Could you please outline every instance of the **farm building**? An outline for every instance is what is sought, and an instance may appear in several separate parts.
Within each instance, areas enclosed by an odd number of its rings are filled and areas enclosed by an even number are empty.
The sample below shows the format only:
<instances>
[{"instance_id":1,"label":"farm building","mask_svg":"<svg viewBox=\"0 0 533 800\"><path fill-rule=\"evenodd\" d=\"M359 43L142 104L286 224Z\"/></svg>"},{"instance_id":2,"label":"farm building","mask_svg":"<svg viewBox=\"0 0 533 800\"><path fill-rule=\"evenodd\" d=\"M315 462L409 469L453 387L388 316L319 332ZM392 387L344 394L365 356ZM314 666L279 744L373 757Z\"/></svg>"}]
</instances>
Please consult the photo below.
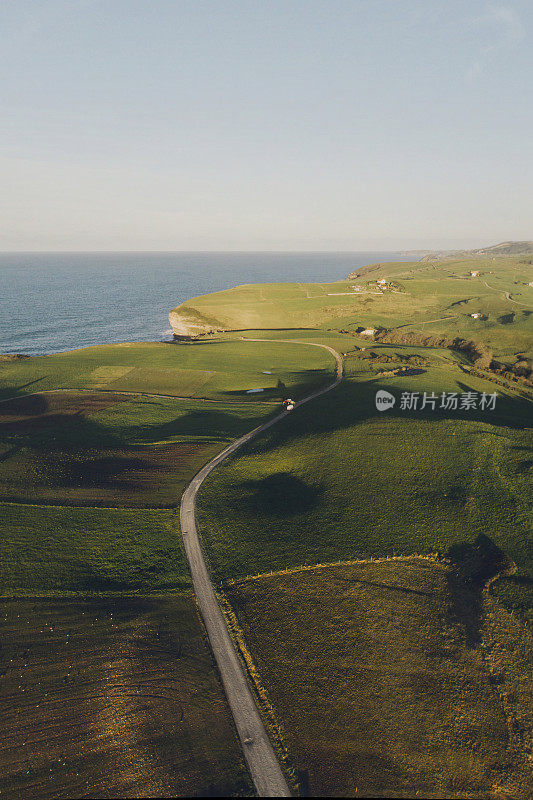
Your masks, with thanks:
<instances>
[{"instance_id":1,"label":"farm building","mask_svg":"<svg viewBox=\"0 0 533 800\"><path fill-rule=\"evenodd\" d=\"M360 335L369 335L367 336L373 335L376 333L376 329L374 328L367 328L360 332Z\"/></svg>"},{"instance_id":2,"label":"farm building","mask_svg":"<svg viewBox=\"0 0 533 800\"><path fill-rule=\"evenodd\" d=\"M482 315L480 312L476 312L469 315L474 319L478 319L482 317Z\"/></svg>"},{"instance_id":3,"label":"farm building","mask_svg":"<svg viewBox=\"0 0 533 800\"><path fill-rule=\"evenodd\" d=\"M470 274L473 277L478 277L480 275L480 271L476 270L475 271L471 271Z\"/></svg>"}]
</instances>

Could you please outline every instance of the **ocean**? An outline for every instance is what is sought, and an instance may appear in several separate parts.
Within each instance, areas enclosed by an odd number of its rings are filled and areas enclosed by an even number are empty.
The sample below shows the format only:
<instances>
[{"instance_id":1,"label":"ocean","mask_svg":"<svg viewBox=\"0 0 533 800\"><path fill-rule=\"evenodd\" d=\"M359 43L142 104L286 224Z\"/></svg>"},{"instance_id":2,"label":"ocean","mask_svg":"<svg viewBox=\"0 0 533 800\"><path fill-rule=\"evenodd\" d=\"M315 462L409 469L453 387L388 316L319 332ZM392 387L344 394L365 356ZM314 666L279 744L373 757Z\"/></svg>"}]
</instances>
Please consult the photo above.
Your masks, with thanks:
<instances>
[{"instance_id":1,"label":"ocean","mask_svg":"<svg viewBox=\"0 0 533 800\"><path fill-rule=\"evenodd\" d=\"M414 258L390 252L315 253L183 253L99 253L0 253L0 352L40 355L106 343L130 341L165 341L173 338L167 315L172 308L192 297L246 283L268 282L329 281L341 279L357 267L380 261L406 261Z\"/></svg>"}]
</instances>

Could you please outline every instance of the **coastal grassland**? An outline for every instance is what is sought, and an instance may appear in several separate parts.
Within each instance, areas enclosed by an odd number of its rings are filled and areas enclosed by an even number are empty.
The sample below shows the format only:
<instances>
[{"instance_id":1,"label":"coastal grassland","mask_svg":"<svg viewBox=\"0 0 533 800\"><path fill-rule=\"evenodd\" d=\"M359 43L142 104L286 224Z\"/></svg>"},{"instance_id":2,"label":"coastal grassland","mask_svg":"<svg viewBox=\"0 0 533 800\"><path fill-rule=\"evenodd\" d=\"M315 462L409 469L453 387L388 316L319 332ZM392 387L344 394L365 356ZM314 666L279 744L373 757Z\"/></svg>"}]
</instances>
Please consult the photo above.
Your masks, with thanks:
<instances>
[{"instance_id":1,"label":"coastal grassland","mask_svg":"<svg viewBox=\"0 0 533 800\"><path fill-rule=\"evenodd\" d=\"M532 577L530 466L528 451L531 445L531 403L518 393L464 372L459 364L444 358L441 351L418 350L423 366L409 367L404 374L379 377L370 362L357 356L346 360L347 379L335 390L298 409L260 439L246 446L209 476L198 494L198 521L214 575L221 580L307 564L373 556L447 551L453 545L471 542L480 534L488 535L516 563L519 575ZM499 391L495 411L410 411L399 408L402 391L429 393L477 391L489 393ZM375 410L375 392L382 387L397 396L395 408L382 414ZM394 348L399 355L406 355L401 347Z\"/></svg>"},{"instance_id":2,"label":"coastal grassland","mask_svg":"<svg viewBox=\"0 0 533 800\"><path fill-rule=\"evenodd\" d=\"M130 343L92 347L48 356L0 360L0 397L59 388L77 388L154 393L173 396L224 399L254 399L245 393L251 389L262 389L261 398L278 399L288 391L297 395L304 395L313 387L329 381L333 370L331 357L319 348L309 348L288 344L282 348L268 342L248 342L234 339L173 343Z\"/></svg>"},{"instance_id":3,"label":"coastal grassland","mask_svg":"<svg viewBox=\"0 0 533 800\"><path fill-rule=\"evenodd\" d=\"M0 499L6 501L67 505L156 507L177 506L183 489L194 473L228 441L256 426L274 408L266 403L235 402L203 403L176 399L135 397L108 392L85 393L73 391L22 396L0 404Z\"/></svg>"},{"instance_id":4,"label":"coastal grassland","mask_svg":"<svg viewBox=\"0 0 533 800\"><path fill-rule=\"evenodd\" d=\"M0 597L86 595L104 593L127 594L174 591L190 584L190 578L179 540L177 510L75 508L71 507L2 503L0 507Z\"/></svg>"},{"instance_id":5,"label":"coastal grassland","mask_svg":"<svg viewBox=\"0 0 533 800\"><path fill-rule=\"evenodd\" d=\"M39 800L52 797L157 797L251 795L252 790L233 725L191 593L179 593L170 599L157 598L27 601L7 601L0 605L0 683L2 691L0 714L0 796L6 800L29 797Z\"/></svg>"},{"instance_id":6,"label":"coastal grassland","mask_svg":"<svg viewBox=\"0 0 533 800\"><path fill-rule=\"evenodd\" d=\"M255 329L300 328L401 327L401 331L475 340L491 348L495 358L514 364L516 352L525 352L532 358L533 312L533 287L528 286L532 276L530 259L519 256L494 258L480 257L435 262L388 263L365 267L350 279L331 283L294 283L246 285L192 299L170 312L171 323L176 327L190 320L207 331ZM380 278L387 278L393 285L383 291L375 283ZM484 318L474 319L469 314L481 312ZM470 271L480 271L480 276L472 277ZM355 293L354 286L361 288Z\"/></svg>"},{"instance_id":7,"label":"coastal grassland","mask_svg":"<svg viewBox=\"0 0 533 800\"><path fill-rule=\"evenodd\" d=\"M484 615L476 615L477 605L459 594L471 591L453 581L449 564L418 558L322 567L231 582L225 589L275 714L305 795L332 796L459 798L531 797L531 776L526 757L527 730L533 716L531 688L532 658L531 639L512 617L492 603Z\"/></svg>"},{"instance_id":8,"label":"coastal grassland","mask_svg":"<svg viewBox=\"0 0 533 800\"><path fill-rule=\"evenodd\" d=\"M230 440L255 427L277 409L283 377L297 394L331 376L334 362L331 356L318 348L262 343L229 341L195 345L138 345L95 348L50 357L2 362L5 394L16 396L0 403L0 499L0 520L2 559L0 592L5 595L27 595L104 592L129 593L172 591L189 581L178 539L177 508L183 488L201 466ZM85 380L89 374L110 375L113 368L141 370L151 364L151 383L143 388L159 393L158 375L178 359L203 368L216 357L224 368L235 370L234 381L220 400L202 401L124 394L110 389L55 391L46 388ZM243 396L239 387L255 380L271 387L273 403ZM123 391L140 391L141 385L133 379ZM34 391L44 381L43 392Z\"/></svg>"},{"instance_id":9,"label":"coastal grassland","mask_svg":"<svg viewBox=\"0 0 533 800\"><path fill-rule=\"evenodd\" d=\"M293 341L303 344L319 344L331 347L340 353L358 349L362 346L368 345L368 341L351 333L343 333L335 329L278 329L266 330L228 331L219 335L225 339L245 339L262 338L271 340L273 355L278 349L283 350L287 342ZM302 357L308 351L300 347ZM283 343L281 349L279 343Z\"/></svg>"},{"instance_id":10,"label":"coastal grassland","mask_svg":"<svg viewBox=\"0 0 533 800\"><path fill-rule=\"evenodd\" d=\"M60 386L87 374L87 362L70 353L64 358L5 360L0 368L14 371L4 383L4 402L0 403L0 523L0 683L4 700L0 716L2 730L8 731L0 747L0 795L6 798L64 796L130 797L250 795L252 788L192 596L183 594L190 586L190 577L179 535L178 505L183 488L200 466L232 439L262 422L279 404L233 397L204 401L126 394L106 389L35 392L44 359L53 365L43 386ZM155 370L148 387L155 396L159 372ZM141 391L135 381L125 391Z\"/></svg>"},{"instance_id":11,"label":"coastal grassland","mask_svg":"<svg viewBox=\"0 0 533 800\"><path fill-rule=\"evenodd\" d=\"M177 508L183 488L199 468L228 441L256 426L273 408L266 403L234 402L206 403L160 398L140 398L111 393L62 392L19 397L0 404L0 498L0 592L3 596L107 592L128 593L172 591L190 582L179 541Z\"/></svg>"}]
</instances>

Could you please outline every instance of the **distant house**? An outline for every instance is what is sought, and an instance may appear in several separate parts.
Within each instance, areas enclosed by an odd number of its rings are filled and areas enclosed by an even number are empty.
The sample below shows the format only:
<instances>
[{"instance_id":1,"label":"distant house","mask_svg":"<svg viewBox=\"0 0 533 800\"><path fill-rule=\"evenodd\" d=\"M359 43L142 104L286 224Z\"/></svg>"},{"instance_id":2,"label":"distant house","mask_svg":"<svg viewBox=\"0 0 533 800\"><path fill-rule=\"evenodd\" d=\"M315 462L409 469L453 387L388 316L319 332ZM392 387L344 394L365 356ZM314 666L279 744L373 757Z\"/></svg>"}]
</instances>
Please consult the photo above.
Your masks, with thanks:
<instances>
[{"instance_id":1,"label":"distant house","mask_svg":"<svg viewBox=\"0 0 533 800\"><path fill-rule=\"evenodd\" d=\"M482 314L478 312L470 314L470 316L474 319L478 319L482 317Z\"/></svg>"},{"instance_id":2,"label":"distant house","mask_svg":"<svg viewBox=\"0 0 533 800\"><path fill-rule=\"evenodd\" d=\"M360 332L360 335L369 336L373 335L375 334L377 329L373 328L367 328Z\"/></svg>"},{"instance_id":3,"label":"distant house","mask_svg":"<svg viewBox=\"0 0 533 800\"><path fill-rule=\"evenodd\" d=\"M382 285L382 286L387 284L387 280L384 278L382 279L380 279L376 282L380 285Z\"/></svg>"},{"instance_id":4,"label":"distant house","mask_svg":"<svg viewBox=\"0 0 533 800\"><path fill-rule=\"evenodd\" d=\"M475 271L471 271L470 274L473 277L478 277L480 275L480 271L476 270Z\"/></svg>"}]
</instances>

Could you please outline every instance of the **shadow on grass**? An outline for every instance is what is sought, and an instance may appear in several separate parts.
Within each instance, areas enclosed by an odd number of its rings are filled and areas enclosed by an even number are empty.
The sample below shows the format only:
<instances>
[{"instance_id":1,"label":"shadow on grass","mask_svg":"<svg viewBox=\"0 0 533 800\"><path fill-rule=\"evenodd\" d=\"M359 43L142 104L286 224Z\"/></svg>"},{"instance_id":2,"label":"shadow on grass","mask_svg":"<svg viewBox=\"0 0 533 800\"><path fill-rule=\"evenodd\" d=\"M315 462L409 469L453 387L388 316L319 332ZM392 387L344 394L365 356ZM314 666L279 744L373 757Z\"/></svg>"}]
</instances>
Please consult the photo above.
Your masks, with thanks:
<instances>
[{"instance_id":1,"label":"shadow on grass","mask_svg":"<svg viewBox=\"0 0 533 800\"><path fill-rule=\"evenodd\" d=\"M321 368L309 369L296 372L290 371L291 378L294 382L294 385L287 387L283 381L278 378L276 387L265 387L263 392L257 392L258 400L262 397L267 398L278 397L283 400L289 391L296 396L300 397L308 393L312 390L333 381L334 377L333 371L329 372ZM238 397L249 400L248 389L241 389L237 390L228 390L221 393L225 396L233 398Z\"/></svg>"},{"instance_id":2,"label":"shadow on grass","mask_svg":"<svg viewBox=\"0 0 533 800\"><path fill-rule=\"evenodd\" d=\"M45 413L49 406L47 399L43 394L27 394L19 390L25 387L20 387L16 390L12 391L12 398L9 394L9 390L5 390L10 399L4 400L0 403L0 415L39 414ZM33 380L28 386L37 382Z\"/></svg>"},{"instance_id":3,"label":"shadow on grass","mask_svg":"<svg viewBox=\"0 0 533 800\"><path fill-rule=\"evenodd\" d=\"M70 414L66 413L43 415L36 410L36 416L0 424L0 436L11 437L23 446L31 448L37 451L76 451L81 448L122 447L123 439L95 421L88 419L81 413Z\"/></svg>"},{"instance_id":4,"label":"shadow on grass","mask_svg":"<svg viewBox=\"0 0 533 800\"><path fill-rule=\"evenodd\" d=\"M259 514L282 518L304 513L313 509L319 504L324 491L323 487L306 483L297 476L287 472L270 475L260 480L251 480L240 483L238 488L240 496L238 502L239 510L245 509L249 514Z\"/></svg>"},{"instance_id":5,"label":"shadow on grass","mask_svg":"<svg viewBox=\"0 0 533 800\"><path fill-rule=\"evenodd\" d=\"M493 426L494 431L498 427L524 430L530 426L533 407L532 402L522 398L499 394L496 401L496 410L443 410L438 408L438 397L435 410L400 410L400 400L401 390L383 377L363 382L346 380L332 391L299 408L295 414L283 420L265 436L248 444L239 452L258 453L267 453L281 445L312 434L320 435L332 433L356 426L372 419L382 422L389 420L415 420L422 422L448 420L477 422ZM375 396L378 389L384 389L396 396L396 404L392 410L377 412L375 405ZM464 383L455 383L448 391L473 392L479 394L479 390ZM423 394L419 386L415 390ZM431 385L426 390L431 392Z\"/></svg>"},{"instance_id":6,"label":"shadow on grass","mask_svg":"<svg viewBox=\"0 0 533 800\"><path fill-rule=\"evenodd\" d=\"M56 473L53 480L60 486L72 487L89 486L105 488L120 487L116 480L123 474L132 471L140 472L152 470L153 466L147 461L141 458L116 456L111 455L98 458L76 460L66 463L62 461L56 464Z\"/></svg>"},{"instance_id":7,"label":"shadow on grass","mask_svg":"<svg viewBox=\"0 0 533 800\"><path fill-rule=\"evenodd\" d=\"M120 563L121 568L103 565L95 566L83 561L70 561L69 566L71 590L83 592L94 592L98 593L135 591L153 587L155 582L168 571L168 557L162 557L148 564L135 561L124 561ZM176 587L188 586L188 577L178 577L175 582Z\"/></svg>"},{"instance_id":8,"label":"shadow on grass","mask_svg":"<svg viewBox=\"0 0 533 800\"><path fill-rule=\"evenodd\" d=\"M209 435L215 439L234 438L256 427L266 419L264 414L249 417L244 419L238 415L211 409L201 409L188 412L173 420L157 425L151 425L139 426L136 430L138 440L149 438L155 440L165 440L175 436L185 435L190 436L198 435L203 436Z\"/></svg>"},{"instance_id":9,"label":"shadow on grass","mask_svg":"<svg viewBox=\"0 0 533 800\"><path fill-rule=\"evenodd\" d=\"M447 554L453 566L447 577L447 581L451 599L450 615L459 623L464 633L467 646L474 647L479 643L482 620L482 591L488 581L509 570L513 565L509 558L488 536L481 534L472 542L466 542L452 546Z\"/></svg>"}]
</instances>

